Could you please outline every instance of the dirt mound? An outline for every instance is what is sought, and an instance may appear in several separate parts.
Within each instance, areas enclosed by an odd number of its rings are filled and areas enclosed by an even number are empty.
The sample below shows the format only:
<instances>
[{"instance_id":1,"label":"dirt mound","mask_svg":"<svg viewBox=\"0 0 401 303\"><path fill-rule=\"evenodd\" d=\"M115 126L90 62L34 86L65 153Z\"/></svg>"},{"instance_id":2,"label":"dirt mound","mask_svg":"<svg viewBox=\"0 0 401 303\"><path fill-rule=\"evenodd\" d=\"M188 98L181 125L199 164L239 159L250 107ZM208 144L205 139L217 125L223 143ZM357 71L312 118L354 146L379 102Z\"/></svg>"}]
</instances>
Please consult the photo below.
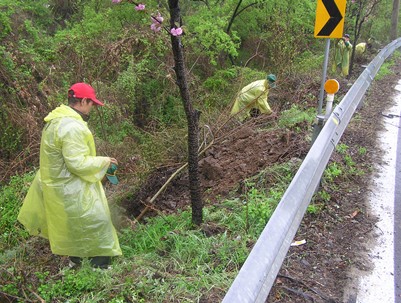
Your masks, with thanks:
<instances>
[{"instance_id":1,"label":"dirt mound","mask_svg":"<svg viewBox=\"0 0 401 303\"><path fill-rule=\"evenodd\" d=\"M239 186L241 182L263 170L265 168L273 164L287 161L293 157L303 157L307 151L308 147L305 143L304 135L290 130L279 129L273 130L259 130L255 128L244 125L238 129L236 133L218 145L214 146L206 153L206 157L200 161L200 166L202 174L202 185L204 189L208 191L207 197L211 199L217 196L225 196L232 190Z\"/></svg>"},{"instance_id":2,"label":"dirt mound","mask_svg":"<svg viewBox=\"0 0 401 303\"><path fill-rule=\"evenodd\" d=\"M199 162L200 177L204 200L213 203L220 199L228 196L231 191L239 189L244 180L251 177L271 165L287 161L294 157L303 158L306 154L310 146L305 142L305 133L288 129L271 128L267 129L262 128L271 117L262 115L243 124L238 126L225 137L221 138L206 151ZM162 194L157 197L152 205L151 209L169 213L185 208L190 205L188 176L186 170L172 180ZM153 196L158 191L177 168L160 168L151 175L137 193L122 202L122 206L126 209L128 214L134 217L138 216Z\"/></svg>"}]
</instances>

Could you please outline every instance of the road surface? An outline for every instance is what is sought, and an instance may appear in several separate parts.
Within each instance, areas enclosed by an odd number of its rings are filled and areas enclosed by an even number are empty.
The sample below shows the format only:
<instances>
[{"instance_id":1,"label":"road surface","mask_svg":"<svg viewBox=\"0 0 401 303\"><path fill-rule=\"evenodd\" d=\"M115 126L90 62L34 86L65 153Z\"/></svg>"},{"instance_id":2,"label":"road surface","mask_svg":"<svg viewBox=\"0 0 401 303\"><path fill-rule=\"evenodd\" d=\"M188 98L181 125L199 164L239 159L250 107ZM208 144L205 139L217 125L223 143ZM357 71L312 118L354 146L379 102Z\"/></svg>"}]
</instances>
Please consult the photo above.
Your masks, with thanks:
<instances>
[{"instance_id":1,"label":"road surface","mask_svg":"<svg viewBox=\"0 0 401 303\"><path fill-rule=\"evenodd\" d=\"M382 160L376 167L379 173L372 176L372 184L369 190L370 194L369 203L372 213L379 218L374 231L377 237L372 245L371 249L367 252L373 268L371 272L366 272L356 271L352 276L357 277L355 282L356 286L345 292L345 297L344 302L351 303L401 303L401 133L400 129L401 121L401 79L394 89L394 105L383 112L383 123L386 129L379 134L380 145L383 151Z\"/></svg>"}]
</instances>

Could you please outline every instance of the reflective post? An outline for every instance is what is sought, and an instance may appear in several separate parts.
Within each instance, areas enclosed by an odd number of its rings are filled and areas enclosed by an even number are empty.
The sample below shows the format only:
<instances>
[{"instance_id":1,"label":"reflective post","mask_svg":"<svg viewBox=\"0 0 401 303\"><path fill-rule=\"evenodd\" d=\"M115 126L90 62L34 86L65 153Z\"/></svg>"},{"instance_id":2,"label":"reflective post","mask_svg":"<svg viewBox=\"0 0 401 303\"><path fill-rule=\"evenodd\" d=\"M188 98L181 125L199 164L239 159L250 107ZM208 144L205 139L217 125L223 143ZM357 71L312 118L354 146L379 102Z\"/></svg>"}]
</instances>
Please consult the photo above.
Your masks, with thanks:
<instances>
[{"instance_id":1,"label":"reflective post","mask_svg":"<svg viewBox=\"0 0 401 303\"><path fill-rule=\"evenodd\" d=\"M324 90L327 92L326 101L325 115L321 114L317 116L317 123L315 126L313 136L314 140L313 140L312 144L319 134L325 123L331 114L333 105L334 98L334 94L338 92L339 88L339 83L337 80L333 79L329 79L325 82L324 86Z\"/></svg>"},{"instance_id":2,"label":"reflective post","mask_svg":"<svg viewBox=\"0 0 401 303\"><path fill-rule=\"evenodd\" d=\"M339 88L339 83L337 80L333 79L328 79L330 80L327 80L324 86L324 88L327 94L326 101L326 112L325 119L327 120L330 115L332 111L332 107L334 99L334 94L338 92Z\"/></svg>"}]
</instances>

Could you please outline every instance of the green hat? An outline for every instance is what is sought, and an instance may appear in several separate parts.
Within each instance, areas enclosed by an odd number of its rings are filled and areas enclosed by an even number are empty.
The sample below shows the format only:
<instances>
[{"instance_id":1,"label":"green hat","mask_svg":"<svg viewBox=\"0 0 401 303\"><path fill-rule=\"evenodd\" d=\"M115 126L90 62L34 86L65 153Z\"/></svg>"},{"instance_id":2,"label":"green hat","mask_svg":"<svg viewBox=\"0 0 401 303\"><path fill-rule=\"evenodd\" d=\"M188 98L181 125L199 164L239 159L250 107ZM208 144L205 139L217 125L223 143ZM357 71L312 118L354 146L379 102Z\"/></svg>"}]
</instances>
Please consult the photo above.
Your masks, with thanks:
<instances>
[{"instance_id":1,"label":"green hat","mask_svg":"<svg viewBox=\"0 0 401 303\"><path fill-rule=\"evenodd\" d=\"M106 176L109 181L113 184L118 184L119 182L116 175L117 168L118 168L116 164L112 163L110 167L108 169L106 173Z\"/></svg>"},{"instance_id":2,"label":"green hat","mask_svg":"<svg viewBox=\"0 0 401 303\"><path fill-rule=\"evenodd\" d=\"M270 85L272 86L270 87L275 87L276 77L274 74L271 74L267 75L266 79L268 80Z\"/></svg>"}]
</instances>

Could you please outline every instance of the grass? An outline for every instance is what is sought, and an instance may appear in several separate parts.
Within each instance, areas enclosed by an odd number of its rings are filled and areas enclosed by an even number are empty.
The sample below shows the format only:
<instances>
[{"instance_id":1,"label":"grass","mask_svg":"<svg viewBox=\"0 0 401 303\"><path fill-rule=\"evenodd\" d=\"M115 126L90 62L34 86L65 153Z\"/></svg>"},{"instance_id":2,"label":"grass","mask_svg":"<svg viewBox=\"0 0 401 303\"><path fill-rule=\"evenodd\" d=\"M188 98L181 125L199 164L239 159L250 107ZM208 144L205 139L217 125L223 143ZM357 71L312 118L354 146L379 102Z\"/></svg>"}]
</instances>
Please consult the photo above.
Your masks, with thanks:
<instances>
[{"instance_id":1,"label":"grass","mask_svg":"<svg viewBox=\"0 0 401 303\"><path fill-rule=\"evenodd\" d=\"M392 55L389 60L385 61L381 66L376 76L375 75L375 80L378 81L383 79L387 76L391 74L393 74L393 72L391 69L391 68L396 62L401 55L401 52L397 50Z\"/></svg>"},{"instance_id":2,"label":"grass","mask_svg":"<svg viewBox=\"0 0 401 303\"><path fill-rule=\"evenodd\" d=\"M227 289L249 252L246 239L250 238L243 228L232 225L219 225L218 221L209 221L205 224L219 229L215 234L207 235L200 229L191 227L191 216L189 210L178 214L150 219L144 224L139 224L136 230L126 229L121 232L120 239L124 256L115 259L113 271L95 271L85 262L80 269L59 268L57 272L44 271L36 264L29 270L34 272L34 278L29 279L32 285L23 287L25 291L29 288L47 302L128 302L176 302L196 302L206 293L213 292L214 289ZM1 265L1 282L12 277L12 283L1 283L0 290L11 295L20 296L20 281L27 278L22 272L27 269L24 264L30 261L24 254L24 250L20 250ZM227 207L223 202L222 207L205 210L211 218L242 217L242 204L238 201L229 201L228 205L237 207L235 211L228 216ZM237 218L234 222L242 221Z\"/></svg>"},{"instance_id":3,"label":"grass","mask_svg":"<svg viewBox=\"0 0 401 303\"><path fill-rule=\"evenodd\" d=\"M209 296L222 298L228 289L248 255L251 248L284 192L297 167L284 163L269 171L265 171L247 181L248 191L239 198L223 201L219 204L204 208L206 221L201 228L191 226L191 212L186 210L172 215L148 218L146 222L137 224L135 229L124 229L120 231L120 241L124 256L115 258L112 271L94 271L86 261L80 269L71 269L58 263L63 257L56 256L50 265L43 262L32 262L32 256L37 248L29 240L22 246L12 246L0 256L0 291L21 298L24 294L33 301L35 297L34 293L47 302L167 302L197 302ZM325 203L329 203L330 195L322 190L308 209L308 213L316 215L323 209ZM338 169L329 169L326 174L333 180L341 175ZM271 185L272 178L276 185L267 191L262 189L268 181ZM48 245L47 241L36 239L44 245ZM339 163L335 166L347 165Z\"/></svg>"},{"instance_id":4,"label":"grass","mask_svg":"<svg viewBox=\"0 0 401 303\"><path fill-rule=\"evenodd\" d=\"M115 258L112 271L94 271L86 261L80 269L71 269L66 266L65 258L44 253L45 261L39 261L40 256L35 256L38 246L48 246L47 240L36 238L27 239L19 233L6 241L6 248L0 256L0 291L21 298L26 296L30 299L35 299L35 294L47 302L196 302L205 296L216 294L221 297L229 287L249 253L250 249L275 208L291 179L297 167L287 164L281 164L264 171L247 181L248 191L240 197L223 201L219 204L204 208L205 223L200 227L194 227L191 222L191 212L187 209L171 215L147 218L145 223L137 223L135 229L122 229L119 235L123 256ZM18 177L0 190L0 197L13 193L14 197L3 208L13 205L12 218L5 221L4 215L0 220L3 224L7 224L7 230L14 226L23 229L15 219L29 183L32 178L32 174ZM274 182L278 184L265 191L266 182ZM38 258L35 263L31 258Z\"/></svg>"},{"instance_id":5,"label":"grass","mask_svg":"<svg viewBox=\"0 0 401 303\"><path fill-rule=\"evenodd\" d=\"M100 302L198 302L202 299L223 297L249 254L251 248L269 219L291 181L301 162L293 160L287 163L276 164L245 181L245 192L235 197L204 208L205 223L200 227L194 227L191 223L191 213L187 210L180 211L175 214L147 218L145 222L136 224L134 228L120 230L119 235L123 256L115 258L112 271L93 270L86 261L79 269L71 269L66 266L65 258L46 253L37 257L38 247L49 246L46 240L35 238L28 238L19 224L15 221L16 215L32 179L33 173L22 176L17 176L7 185L0 189L0 205L7 215L0 218L4 248L0 255L0 291L22 299L35 300L39 297L48 302ZM339 144L336 149L341 161L329 163L322 180L323 188L315 196L308 209L308 214L317 216L331 200L331 192L336 189L336 182L358 172L358 163L351 156L351 150L346 144ZM362 156L367 153L365 147L359 147L357 154ZM8 236L4 237L6 231Z\"/></svg>"}]
</instances>

